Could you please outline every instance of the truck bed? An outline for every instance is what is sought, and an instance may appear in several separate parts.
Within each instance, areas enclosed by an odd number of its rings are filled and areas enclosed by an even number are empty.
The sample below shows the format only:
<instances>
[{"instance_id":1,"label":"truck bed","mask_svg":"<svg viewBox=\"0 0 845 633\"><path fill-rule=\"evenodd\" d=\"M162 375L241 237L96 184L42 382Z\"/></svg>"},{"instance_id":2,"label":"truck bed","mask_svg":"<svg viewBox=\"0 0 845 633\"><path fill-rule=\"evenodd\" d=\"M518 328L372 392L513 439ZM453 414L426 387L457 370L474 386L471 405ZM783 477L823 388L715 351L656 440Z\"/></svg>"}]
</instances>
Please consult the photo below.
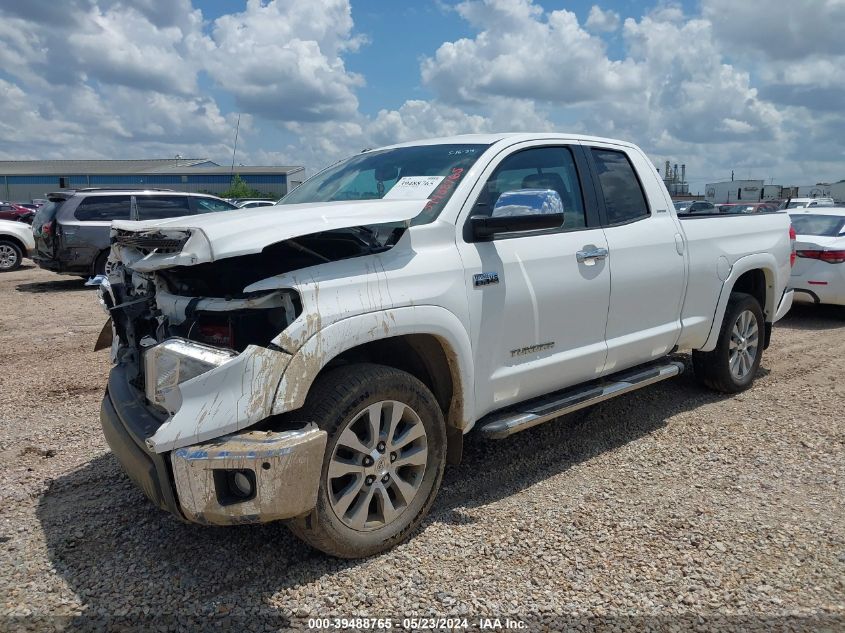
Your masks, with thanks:
<instances>
[{"instance_id":1,"label":"truck bed","mask_svg":"<svg viewBox=\"0 0 845 633\"><path fill-rule=\"evenodd\" d=\"M777 270L778 279L767 279L766 284L785 289L790 275L789 256L791 249L789 234L790 220L786 213L773 212L769 213L743 214L679 215L686 240L688 283L682 313L683 331L679 348L700 348L707 340L714 322L714 308L719 302L723 288L735 264L742 258L751 257L768 262L773 270ZM763 306L767 321L772 322L779 297L772 304Z\"/></svg>"}]
</instances>

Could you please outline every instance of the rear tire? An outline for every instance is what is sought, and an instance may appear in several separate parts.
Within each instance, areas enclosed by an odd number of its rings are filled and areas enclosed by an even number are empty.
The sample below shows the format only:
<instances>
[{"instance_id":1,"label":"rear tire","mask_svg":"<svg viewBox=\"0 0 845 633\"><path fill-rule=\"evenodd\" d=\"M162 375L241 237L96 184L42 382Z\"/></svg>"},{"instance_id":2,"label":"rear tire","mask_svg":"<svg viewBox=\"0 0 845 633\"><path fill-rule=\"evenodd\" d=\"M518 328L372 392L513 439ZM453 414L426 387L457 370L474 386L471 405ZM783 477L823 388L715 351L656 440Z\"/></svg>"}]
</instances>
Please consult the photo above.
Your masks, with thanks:
<instances>
[{"instance_id":1,"label":"rear tire","mask_svg":"<svg viewBox=\"0 0 845 633\"><path fill-rule=\"evenodd\" d=\"M762 358L765 324L762 310L757 299L748 294L736 292L730 296L722 323L716 348L710 352L693 351L692 358L695 375L706 386L714 390L726 393L738 393L751 387Z\"/></svg>"},{"instance_id":2,"label":"rear tire","mask_svg":"<svg viewBox=\"0 0 845 633\"><path fill-rule=\"evenodd\" d=\"M418 527L432 504L441 483L446 459L446 430L443 415L434 396L422 382L405 372L375 364L355 364L331 370L313 385L298 418L313 421L329 434L321 473L316 507L307 515L287 522L291 531L310 545L328 554L343 558L363 558L385 551L406 539Z\"/></svg>"},{"instance_id":3,"label":"rear tire","mask_svg":"<svg viewBox=\"0 0 845 633\"><path fill-rule=\"evenodd\" d=\"M9 240L2 239L0 242L0 272L10 272L18 269L21 265L23 257L23 253L21 249L16 243Z\"/></svg>"}]
</instances>

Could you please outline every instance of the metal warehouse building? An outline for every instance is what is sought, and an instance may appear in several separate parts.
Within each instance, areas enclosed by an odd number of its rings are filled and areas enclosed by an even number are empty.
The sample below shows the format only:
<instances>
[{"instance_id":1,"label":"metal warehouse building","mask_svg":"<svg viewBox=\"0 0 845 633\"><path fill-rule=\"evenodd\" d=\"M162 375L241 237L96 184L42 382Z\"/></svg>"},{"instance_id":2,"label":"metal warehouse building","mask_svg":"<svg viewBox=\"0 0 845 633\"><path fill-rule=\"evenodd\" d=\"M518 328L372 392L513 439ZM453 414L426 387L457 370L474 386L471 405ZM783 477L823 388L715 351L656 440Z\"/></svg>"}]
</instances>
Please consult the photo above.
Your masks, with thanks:
<instances>
[{"instance_id":1,"label":"metal warehouse building","mask_svg":"<svg viewBox=\"0 0 845 633\"><path fill-rule=\"evenodd\" d=\"M66 188L101 187L119 188L123 187L136 188L143 187L172 189L177 191L220 193L230 188L233 174L238 174L250 188L272 197L281 197L303 180L304 166L239 166L233 169L221 166L207 159L190 159L176 158L141 160L57 160L35 161L0 161L0 200L23 202L45 197L47 193Z\"/></svg>"}]
</instances>

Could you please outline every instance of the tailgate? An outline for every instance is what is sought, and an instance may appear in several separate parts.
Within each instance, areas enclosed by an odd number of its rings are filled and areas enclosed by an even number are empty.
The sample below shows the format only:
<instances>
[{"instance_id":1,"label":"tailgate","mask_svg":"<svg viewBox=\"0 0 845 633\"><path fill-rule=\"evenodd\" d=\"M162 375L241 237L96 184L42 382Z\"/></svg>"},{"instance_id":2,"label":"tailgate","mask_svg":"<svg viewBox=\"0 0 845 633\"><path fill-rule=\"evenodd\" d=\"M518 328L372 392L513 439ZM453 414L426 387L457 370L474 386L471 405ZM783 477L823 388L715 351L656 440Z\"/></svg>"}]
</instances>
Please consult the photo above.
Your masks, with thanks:
<instances>
[{"instance_id":1,"label":"tailgate","mask_svg":"<svg viewBox=\"0 0 845 633\"><path fill-rule=\"evenodd\" d=\"M35 245L35 258L40 259L54 259L58 246L56 217L59 210L66 200L62 199L55 199L46 203L38 209L32 223L32 228Z\"/></svg>"}]
</instances>

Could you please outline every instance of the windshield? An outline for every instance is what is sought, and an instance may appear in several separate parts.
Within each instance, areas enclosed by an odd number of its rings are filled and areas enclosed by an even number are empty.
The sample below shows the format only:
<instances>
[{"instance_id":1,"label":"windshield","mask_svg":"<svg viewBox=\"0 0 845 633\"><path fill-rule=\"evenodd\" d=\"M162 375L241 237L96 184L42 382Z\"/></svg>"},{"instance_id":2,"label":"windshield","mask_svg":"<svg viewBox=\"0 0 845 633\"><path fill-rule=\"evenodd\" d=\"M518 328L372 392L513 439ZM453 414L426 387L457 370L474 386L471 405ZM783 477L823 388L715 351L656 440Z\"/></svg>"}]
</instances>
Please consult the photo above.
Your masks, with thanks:
<instances>
[{"instance_id":1,"label":"windshield","mask_svg":"<svg viewBox=\"0 0 845 633\"><path fill-rule=\"evenodd\" d=\"M436 218L468 170L489 146L482 144L441 144L398 148L361 153L324 170L306 181L282 199L278 204L290 204L355 200L382 199L429 200L420 216L415 220L415 224L429 222Z\"/></svg>"},{"instance_id":2,"label":"windshield","mask_svg":"<svg viewBox=\"0 0 845 633\"><path fill-rule=\"evenodd\" d=\"M793 202L789 202L787 207L788 209L801 208L807 207L809 203L805 201L797 201Z\"/></svg>"},{"instance_id":3,"label":"windshield","mask_svg":"<svg viewBox=\"0 0 845 633\"><path fill-rule=\"evenodd\" d=\"M806 215L790 214L791 221L797 233L803 235L828 236L838 236L842 232L845 225L845 217L841 216L825 215Z\"/></svg>"},{"instance_id":4,"label":"windshield","mask_svg":"<svg viewBox=\"0 0 845 633\"><path fill-rule=\"evenodd\" d=\"M686 201L684 202L675 202L674 205L676 210L680 211L685 210L690 206L691 206L691 202Z\"/></svg>"}]
</instances>

